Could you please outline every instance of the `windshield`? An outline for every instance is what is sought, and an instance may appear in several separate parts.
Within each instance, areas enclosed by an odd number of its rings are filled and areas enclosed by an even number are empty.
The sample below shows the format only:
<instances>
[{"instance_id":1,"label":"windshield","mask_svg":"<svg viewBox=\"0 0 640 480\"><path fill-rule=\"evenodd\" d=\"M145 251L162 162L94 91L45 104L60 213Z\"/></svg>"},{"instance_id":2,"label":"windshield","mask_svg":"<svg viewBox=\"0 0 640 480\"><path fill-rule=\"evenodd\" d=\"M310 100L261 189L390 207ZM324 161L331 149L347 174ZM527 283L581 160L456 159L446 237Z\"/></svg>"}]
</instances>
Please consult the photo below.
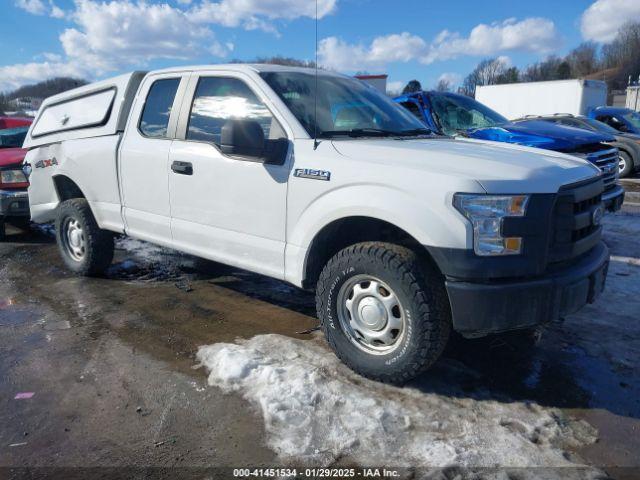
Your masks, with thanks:
<instances>
[{"instance_id":1,"label":"windshield","mask_svg":"<svg viewBox=\"0 0 640 480\"><path fill-rule=\"evenodd\" d=\"M615 135L619 134L620 132L608 125L604 123L594 119L586 118L581 118L580 120L585 123L589 125L598 131Z\"/></svg>"},{"instance_id":2,"label":"windshield","mask_svg":"<svg viewBox=\"0 0 640 480\"><path fill-rule=\"evenodd\" d=\"M506 118L494 111L471 98L459 95L431 94L430 97L433 112L444 133L449 135L475 128L492 127L509 122Z\"/></svg>"},{"instance_id":3,"label":"windshield","mask_svg":"<svg viewBox=\"0 0 640 480\"><path fill-rule=\"evenodd\" d=\"M4 129L0 130L0 148L21 148L26 137L29 127L17 127L19 128Z\"/></svg>"},{"instance_id":4,"label":"windshield","mask_svg":"<svg viewBox=\"0 0 640 480\"><path fill-rule=\"evenodd\" d=\"M316 132L318 137L328 138L342 135L357 136L378 136L415 135L429 133L428 129L408 111L365 83L354 79L320 74L317 79L318 94L316 107L315 103L316 77L312 73L294 72L262 72L261 76L282 100L296 117L312 138Z\"/></svg>"},{"instance_id":5,"label":"windshield","mask_svg":"<svg viewBox=\"0 0 640 480\"><path fill-rule=\"evenodd\" d=\"M630 111L621 116L628 122L636 129L640 129L640 115L636 112Z\"/></svg>"}]
</instances>

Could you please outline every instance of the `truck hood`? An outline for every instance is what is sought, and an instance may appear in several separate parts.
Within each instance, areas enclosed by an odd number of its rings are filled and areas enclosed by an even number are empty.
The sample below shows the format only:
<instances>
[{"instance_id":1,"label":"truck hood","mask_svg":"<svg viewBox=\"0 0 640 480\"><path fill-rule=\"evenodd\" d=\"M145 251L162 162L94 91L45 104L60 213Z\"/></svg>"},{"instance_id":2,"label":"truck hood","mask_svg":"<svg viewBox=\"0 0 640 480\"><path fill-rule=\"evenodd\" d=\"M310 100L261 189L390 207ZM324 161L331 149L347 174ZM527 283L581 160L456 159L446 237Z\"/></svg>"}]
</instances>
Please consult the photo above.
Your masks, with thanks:
<instances>
[{"instance_id":1,"label":"truck hood","mask_svg":"<svg viewBox=\"0 0 640 480\"><path fill-rule=\"evenodd\" d=\"M636 142L640 142L640 134L621 132L615 136L620 137Z\"/></svg>"},{"instance_id":2,"label":"truck hood","mask_svg":"<svg viewBox=\"0 0 640 480\"><path fill-rule=\"evenodd\" d=\"M489 193L556 193L560 186L591 178L600 174L599 169L585 160L557 152L547 151L511 144L481 141L469 139L455 139L436 137L415 139L375 139L333 140L334 147L340 154L363 163L361 170L366 174L366 166L372 162L392 168L396 171L405 168L407 177L413 179L414 175L434 173L476 181Z\"/></svg>"},{"instance_id":3,"label":"truck hood","mask_svg":"<svg viewBox=\"0 0 640 480\"><path fill-rule=\"evenodd\" d=\"M606 134L565 126L558 125L548 122L537 120L525 120L514 122L510 122L494 127L477 128L468 130L465 134L471 138L511 143L551 150L569 152L574 151L585 145L606 142L614 141L613 137Z\"/></svg>"},{"instance_id":4,"label":"truck hood","mask_svg":"<svg viewBox=\"0 0 640 480\"><path fill-rule=\"evenodd\" d=\"M0 148L0 167L21 166L22 163L26 155L27 151L26 149L18 148Z\"/></svg>"}]
</instances>

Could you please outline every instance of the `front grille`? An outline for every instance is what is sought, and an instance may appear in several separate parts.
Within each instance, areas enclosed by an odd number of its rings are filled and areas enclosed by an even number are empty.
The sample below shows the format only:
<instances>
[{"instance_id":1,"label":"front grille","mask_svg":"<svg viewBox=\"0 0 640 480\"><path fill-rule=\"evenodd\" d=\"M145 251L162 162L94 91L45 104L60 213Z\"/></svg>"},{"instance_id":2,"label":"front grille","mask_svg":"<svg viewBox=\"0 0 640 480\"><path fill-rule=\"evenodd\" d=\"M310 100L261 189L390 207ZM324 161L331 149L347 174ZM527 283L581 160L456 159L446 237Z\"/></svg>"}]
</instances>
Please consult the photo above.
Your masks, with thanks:
<instances>
[{"instance_id":1,"label":"front grille","mask_svg":"<svg viewBox=\"0 0 640 480\"><path fill-rule=\"evenodd\" d=\"M618 177L618 165L619 161L617 148L612 148L608 145L604 144L595 144L586 146L573 154L584 158L599 167L602 172L602 176L605 191L615 187Z\"/></svg>"},{"instance_id":2,"label":"front grille","mask_svg":"<svg viewBox=\"0 0 640 480\"><path fill-rule=\"evenodd\" d=\"M594 211L602 206L602 195L604 188L604 181L602 177L598 179L567 186L560 189L554 207L552 221L552 230L549 251L549 263L560 262L574 258L588 251L600 241L602 228L599 224L594 223Z\"/></svg>"}]
</instances>

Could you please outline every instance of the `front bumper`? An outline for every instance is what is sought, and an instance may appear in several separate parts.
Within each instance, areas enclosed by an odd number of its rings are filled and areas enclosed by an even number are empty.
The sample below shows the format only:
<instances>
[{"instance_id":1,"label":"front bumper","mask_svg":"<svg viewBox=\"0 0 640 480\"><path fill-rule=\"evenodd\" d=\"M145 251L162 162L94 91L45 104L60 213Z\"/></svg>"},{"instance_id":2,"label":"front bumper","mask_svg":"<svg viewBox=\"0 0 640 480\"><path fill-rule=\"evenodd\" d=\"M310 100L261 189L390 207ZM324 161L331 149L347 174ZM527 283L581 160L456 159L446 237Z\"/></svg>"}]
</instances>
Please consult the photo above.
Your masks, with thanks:
<instances>
[{"instance_id":1,"label":"front bumper","mask_svg":"<svg viewBox=\"0 0 640 480\"><path fill-rule=\"evenodd\" d=\"M609 251L605 244L601 242L586 255L576 262L564 268L534 279L512 280L504 280L482 283L447 280L446 287L450 302L454 329L467 337L477 337L492 333L537 326L551 322L576 311L588 303L593 303L604 288L609 262Z\"/></svg>"},{"instance_id":2,"label":"front bumper","mask_svg":"<svg viewBox=\"0 0 640 480\"><path fill-rule=\"evenodd\" d=\"M616 185L615 187L605 191L602 195L602 200L605 207L608 211L614 212L620 210L624 201L625 191L620 185Z\"/></svg>"},{"instance_id":3,"label":"front bumper","mask_svg":"<svg viewBox=\"0 0 640 480\"><path fill-rule=\"evenodd\" d=\"M5 217L29 217L30 215L28 195L27 190L0 190L0 216Z\"/></svg>"}]
</instances>

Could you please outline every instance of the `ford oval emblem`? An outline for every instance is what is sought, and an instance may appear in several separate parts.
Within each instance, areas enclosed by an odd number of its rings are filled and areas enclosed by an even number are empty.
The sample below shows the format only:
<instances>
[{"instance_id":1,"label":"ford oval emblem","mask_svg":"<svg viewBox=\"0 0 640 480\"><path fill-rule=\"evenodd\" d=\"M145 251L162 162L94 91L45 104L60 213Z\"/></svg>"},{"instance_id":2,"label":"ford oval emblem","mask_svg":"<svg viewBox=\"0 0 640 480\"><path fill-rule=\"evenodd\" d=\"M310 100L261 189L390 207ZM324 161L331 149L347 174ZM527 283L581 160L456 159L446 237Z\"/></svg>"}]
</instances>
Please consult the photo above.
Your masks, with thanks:
<instances>
[{"instance_id":1,"label":"ford oval emblem","mask_svg":"<svg viewBox=\"0 0 640 480\"><path fill-rule=\"evenodd\" d=\"M599 226L601 223L604 213L603 209L600 205L593 211L592 216L592 224L595 226Z\"/></svg>"}]
</instances>

